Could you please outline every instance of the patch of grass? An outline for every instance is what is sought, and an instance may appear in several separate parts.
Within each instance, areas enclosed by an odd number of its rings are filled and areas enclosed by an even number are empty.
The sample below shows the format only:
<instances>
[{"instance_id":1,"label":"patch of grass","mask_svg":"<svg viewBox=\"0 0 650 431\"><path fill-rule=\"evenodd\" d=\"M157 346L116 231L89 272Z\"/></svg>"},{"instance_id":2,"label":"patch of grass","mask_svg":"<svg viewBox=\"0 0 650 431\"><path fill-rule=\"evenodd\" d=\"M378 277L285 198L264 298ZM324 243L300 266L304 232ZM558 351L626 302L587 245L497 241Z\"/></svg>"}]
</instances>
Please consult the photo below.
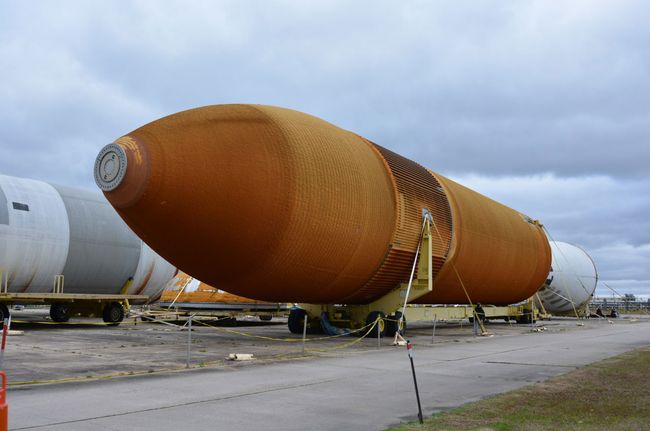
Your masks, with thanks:
<instances>
[{"instance_id":1,"label":"patch of grass","mask_svg":"<svg viewBox=\"0 0 650 431\"><path fill-rule=\"evenodd\" d=\"M422 426L416 422L402 425L390 431L421 431L438 430L461 431L478 431L613 430L650 430L650 346L584 367L545 382L469 404L428 418Z\"/></svg>"}]
</instances>

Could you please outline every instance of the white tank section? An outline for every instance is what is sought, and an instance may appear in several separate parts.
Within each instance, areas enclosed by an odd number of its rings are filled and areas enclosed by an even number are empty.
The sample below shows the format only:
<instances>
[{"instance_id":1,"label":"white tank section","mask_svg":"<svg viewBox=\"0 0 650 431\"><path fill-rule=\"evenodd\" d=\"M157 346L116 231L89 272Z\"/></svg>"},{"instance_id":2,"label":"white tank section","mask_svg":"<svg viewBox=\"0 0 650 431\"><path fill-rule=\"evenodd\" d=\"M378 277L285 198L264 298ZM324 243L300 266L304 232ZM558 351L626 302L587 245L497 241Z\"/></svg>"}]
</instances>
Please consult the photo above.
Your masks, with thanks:
<instances>
[{"instance_id":1,"label":"white tank section","mask_svg":"<svg viewBox=\"0 0 650 431\"><path fill-rule=\"evenodd\" d=\"M39 181L0 175L0 271L6 273L8 292L40 293L52 292L55 275L63 275L65 293L119 294L129 278L134 278L128 293L148 295L157 298L177 270L154 252L129 229L100 192L56 186Z\"/></svg>"},{"instance_id":2,"label":"white tank section","mask_svg":"<svg viewBox=\"0 0 650 431\"><path fill-rule=\"evenodd\" d=\"M176 268L170 264L157 254L142 241L142 247L136 271L130 288L128 294L142 294L150 297L149 301L154 301L159 299L168 283L173 279L177 272Z\"/></svg>"},{"instance_id":3,"label":"white tank section","mask_svg":"<svg viewBox=\"0 0 650 431\"><path fill-rule=\"evenodd\" d=\"M545 310L552 314L559 314L574 313L590 301L594 293L598 278L596 267L590 256L580 247L565 242L551 241L552 261L551 271L544 285L538 293Z\"/></svg>"},{"instance_id":4,"label":"white tank section","mask_svg":"<svg viewBox=\"0 0 650 431\"><path fill-rule=\"evenodd\" d=\"M53 285L53 276L60 273L67 260L70 234L66 208L60 196L52 186L43 182L0 175L0 270L5 269L10 292L51 292Z\"/></svg>"}]
</instances>

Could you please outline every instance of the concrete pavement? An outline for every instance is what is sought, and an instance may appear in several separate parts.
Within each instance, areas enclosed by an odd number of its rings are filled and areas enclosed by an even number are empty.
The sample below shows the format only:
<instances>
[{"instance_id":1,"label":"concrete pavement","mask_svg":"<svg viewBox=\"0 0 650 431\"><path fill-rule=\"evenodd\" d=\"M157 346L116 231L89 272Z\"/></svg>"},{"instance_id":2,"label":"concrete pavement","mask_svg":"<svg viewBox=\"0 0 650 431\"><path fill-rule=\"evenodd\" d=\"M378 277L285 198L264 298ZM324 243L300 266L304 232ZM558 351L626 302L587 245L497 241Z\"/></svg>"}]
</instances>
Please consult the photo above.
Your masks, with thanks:
<instances>
[{"instance_id":1,"label":"concrete pavement","mask_svg":"<svg viewBox=\"0 0 650 431\"><path fill-rule=\"evenodd\" d=\"M406 349L402 348L363 352L349 356L316 358L230 368L200 369L179 373L160 374L101 381L40 386L11 389L9 393L10 429L65 430L172 430L182 429L295 430L379 430L417 417L415 398ZM415 360L425 417L438 411L537 382L595 361L650 344L650 320L633 321L621 320L611 324L599 322L553 333L532 333L474 339L470 342L449 343L433 346L423 343L415 346Z\"/></svg>"}]
</instances>

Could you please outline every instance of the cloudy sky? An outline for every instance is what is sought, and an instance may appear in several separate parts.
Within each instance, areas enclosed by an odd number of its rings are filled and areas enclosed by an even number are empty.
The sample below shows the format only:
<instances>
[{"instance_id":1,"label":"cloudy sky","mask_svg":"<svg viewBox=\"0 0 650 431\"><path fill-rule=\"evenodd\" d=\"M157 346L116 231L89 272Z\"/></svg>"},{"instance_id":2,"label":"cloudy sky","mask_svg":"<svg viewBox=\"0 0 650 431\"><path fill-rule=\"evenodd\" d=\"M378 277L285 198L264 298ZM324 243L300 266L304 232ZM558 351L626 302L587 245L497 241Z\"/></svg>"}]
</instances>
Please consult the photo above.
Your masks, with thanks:
<instances>
[{"instance_id":1,"label":"cloudy sky","mask_svg":"<svg viewBox=\"0 0 650 431\"><path fill-rule=\"evenodd\" d=\"M91 170L99 148L136 127L176 111L209 104L258 103L285 106L310 113L355 132L544 222L553 237L585 247L596 261L603 282L622 293L650 295L650 24L650 4L643 1L420 1L131 1L0 1L0 173L35 178L66 185L95 188ZM611 291L601 283L596 294L611 296Z\"/></svg>"}]
</instances>

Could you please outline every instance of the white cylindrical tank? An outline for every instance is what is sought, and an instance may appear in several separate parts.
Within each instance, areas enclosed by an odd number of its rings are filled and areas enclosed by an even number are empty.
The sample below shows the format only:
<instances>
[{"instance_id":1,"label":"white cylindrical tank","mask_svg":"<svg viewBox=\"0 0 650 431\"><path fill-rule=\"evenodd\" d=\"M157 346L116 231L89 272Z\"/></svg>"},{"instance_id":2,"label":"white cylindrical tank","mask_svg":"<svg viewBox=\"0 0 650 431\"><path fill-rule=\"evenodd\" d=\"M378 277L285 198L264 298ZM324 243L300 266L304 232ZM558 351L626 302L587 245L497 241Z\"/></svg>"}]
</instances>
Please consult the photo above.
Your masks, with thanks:
<instances>
[{"instance_id":1,"label":"white cylindrical tank","mask_svg":"<svg viewBox=\"0 0 650 431\"><path fill-rule=\"evenodd\" d=\"M150 247L141 241L142 247L138 263L131 287L128 292L129 294L148 295L151 302L159 300L165 288L173 279L177 272L175 268L160 256L153 251Z\"/></svg>"},{"instance_id":2,"label":"white cylindrical tank","mask_svg":"<svg viewBox=\"0 0 650 431\"><path fill-rule=\"evenodd\" d=\"M119 294L129 278L134 278L128 294L142 294L157 298L176 271L174 267L156 254L129 229L101 193L79 189L51 185L41 181L0 175L0 271L4 272L9 292L39 293L52 292L55 275L63 275L65 293Z\"/></svg>"},{"instance_id":3,"label":"white cylindrical tank","mask_svg":"<svg viewBox=\"0 0 650 431\"><path fill-rule=\"evenodd\" d=\"M580 247L564 242L550 241L552 256L552 268L545 283L538 293L544 309L551 314L573 314L589 302L594 293L598 278L596 267L590 256Z\"/></svg>"}]
</instances>

